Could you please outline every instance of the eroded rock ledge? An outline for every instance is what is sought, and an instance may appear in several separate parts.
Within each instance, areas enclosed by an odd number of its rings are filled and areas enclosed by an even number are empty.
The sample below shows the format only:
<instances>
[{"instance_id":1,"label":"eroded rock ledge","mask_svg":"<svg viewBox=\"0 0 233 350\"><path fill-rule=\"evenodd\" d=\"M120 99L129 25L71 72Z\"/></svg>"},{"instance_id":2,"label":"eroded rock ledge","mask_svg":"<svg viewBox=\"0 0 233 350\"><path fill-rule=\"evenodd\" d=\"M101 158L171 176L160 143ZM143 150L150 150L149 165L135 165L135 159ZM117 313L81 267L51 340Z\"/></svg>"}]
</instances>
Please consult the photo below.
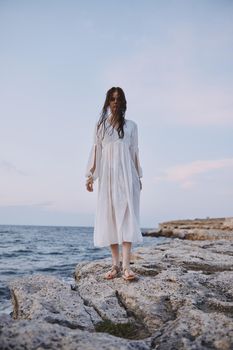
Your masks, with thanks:
<instances>
[{"instance_id":1,"label":"eroded rock ledge","mask_svg":"<svg viewBox=\"0 0 233 350\"><path fill-rule=\"evenodd\" d=\"M192 240L215 240L224 239L233 240L233 216L228 218L209 218L205 219L183 220L177 220L164 222L160 224L157 229L150 230L142 233L145 236L153 236L155 237L160 236L178 238Z\"/></svg>"},{"instance_id":2,"label":"eroded rock ledge","mask_svg":"<svg viewBox=\"0 0 233 350\"><path fill-rule=\"evenodd\" d=\"M34 275L16 279L11 282L10 286L14 308L13 318L1 317L1 349L92 349L157 349L161 350L182 349L214 349L229 350L233 348L233 242L228 240L200 241L186 241L177 239L147 248L141 248L135 251L132 257L132 267L140 278L134 282L127 282L120 277L110 281L103 280L103 276L110 266L110 259L106 259L78 264L74 273L76 281L75 290L71 290L70 286L53 277L44 275Z\"/></svg>"}]
</instances>

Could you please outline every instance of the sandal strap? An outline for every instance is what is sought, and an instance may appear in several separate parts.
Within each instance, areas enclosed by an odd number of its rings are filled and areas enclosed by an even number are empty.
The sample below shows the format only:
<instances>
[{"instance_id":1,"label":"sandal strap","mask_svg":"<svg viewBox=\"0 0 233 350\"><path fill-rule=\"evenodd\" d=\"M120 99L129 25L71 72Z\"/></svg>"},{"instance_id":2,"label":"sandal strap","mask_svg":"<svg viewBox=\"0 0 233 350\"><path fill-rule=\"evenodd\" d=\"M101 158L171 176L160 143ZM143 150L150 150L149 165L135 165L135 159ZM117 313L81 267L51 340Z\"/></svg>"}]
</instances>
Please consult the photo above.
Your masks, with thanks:
<instances>
[{"instance_id":1,"label":"sandal strap","mask_svg":"<svg viewBox=\"0 0 233 350\"><path fill-rule=\"evenodd\" d=\"M119 266L115 265L112 265L111 269L112 273L114 271L116 271L117 273L120 272L120 270L121 270Z\"/></svg>"},{"instance_id":2,"label":"sandal strap","mask_svg":"<svg viewBox=\"0 0 233 350\"><path fill-rule=\"evenodd\" d=\"M116 265L112 265L111 269L105 274L109 275L110 278L110 275L112 279L113 278L117 276L121 270L121 269L120 267Z\"/></svg>"}]
</instances>

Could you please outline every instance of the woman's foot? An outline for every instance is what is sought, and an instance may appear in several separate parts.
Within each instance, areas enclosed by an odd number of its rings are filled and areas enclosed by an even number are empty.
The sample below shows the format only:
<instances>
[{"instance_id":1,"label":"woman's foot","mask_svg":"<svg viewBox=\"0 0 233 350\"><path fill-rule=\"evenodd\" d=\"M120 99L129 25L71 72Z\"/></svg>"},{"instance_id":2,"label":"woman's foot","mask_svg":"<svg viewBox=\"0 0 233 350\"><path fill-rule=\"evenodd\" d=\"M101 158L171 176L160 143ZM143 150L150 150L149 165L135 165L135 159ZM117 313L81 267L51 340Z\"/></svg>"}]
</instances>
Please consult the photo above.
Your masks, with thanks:
<instances>
[{"instance_id":1,"label":"woman's foot","mask_svg":"<svg viewBox=\"0 0 233 350\"><path fill-rule=\"evenodd\" d=\"M112 269L105 274L105 279L112 279L118 277L121 271L120 267L116 265L114 265L110 268Z\"/></svg>"},{"instance_id":2,"label":"woman's foot","mask_svg":"<svg viewBox=\"0 0 233 350\"><path fill-rule=\"evenodd\" d=\"M129 268L124 268L123 271L123 275L122 277L126 280L132 280L136 279L136 274Z\"/></svg>"}]
</instances>

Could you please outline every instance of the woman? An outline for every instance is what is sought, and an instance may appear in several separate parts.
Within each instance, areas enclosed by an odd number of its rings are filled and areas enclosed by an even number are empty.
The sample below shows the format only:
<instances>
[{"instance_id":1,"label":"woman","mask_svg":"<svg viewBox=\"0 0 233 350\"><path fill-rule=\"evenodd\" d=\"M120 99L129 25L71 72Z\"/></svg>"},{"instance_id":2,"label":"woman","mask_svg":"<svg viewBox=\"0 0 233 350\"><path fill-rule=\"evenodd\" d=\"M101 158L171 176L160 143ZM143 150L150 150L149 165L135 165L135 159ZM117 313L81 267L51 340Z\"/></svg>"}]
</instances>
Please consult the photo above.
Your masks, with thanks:
<instances>
[{"instance_id":1,"label":"woman","mask_svg":"<svg viewBox=\"0 0 233 350\"><path fill-rule=\"evenodd\" d=\"M141 180L142 174L142 170L139 160L138 135L137 124L133 121L125 118L126 106L127 104L123 90L119 87L113 87L107 92L105 101L99 121L95 125L93 145L90 152L85 175L87 177L86 186L87 190L93 192L93 183L98 178L99 180L97 206L94 229L94 246L99 247L110 246L112 255L112 269L106 273L105 278L110 279L117 277L121 273L119 257L119 244L122 244L122 256L123 278L127 280L135 279L136 275L130 268L130 257L132 242L141 242L143 241L140 229L139 212L140 192L142 188Z\"/></svg>"}]
</instances>

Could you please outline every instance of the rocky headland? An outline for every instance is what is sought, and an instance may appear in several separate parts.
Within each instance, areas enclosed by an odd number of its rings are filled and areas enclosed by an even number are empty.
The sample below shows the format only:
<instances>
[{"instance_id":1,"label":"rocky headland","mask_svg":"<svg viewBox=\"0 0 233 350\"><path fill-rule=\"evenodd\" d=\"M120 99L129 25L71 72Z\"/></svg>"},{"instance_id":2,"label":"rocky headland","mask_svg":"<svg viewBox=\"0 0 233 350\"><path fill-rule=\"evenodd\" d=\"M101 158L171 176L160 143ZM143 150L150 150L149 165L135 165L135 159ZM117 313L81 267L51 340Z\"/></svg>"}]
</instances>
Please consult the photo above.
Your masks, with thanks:
<instances>
[{"instance_id":1,"label":"rocky headland","mask_svg":"<svg viewBox=\"0 0 233 350\"><path fill-rule=\"evenodd\" d=\"M205 219L183 220L176 220L160 223L157 228L147 231L143 232L143 236L152 236L157 237L161 236L192 240L207 240L224 239L233 240L233 217L227 218L209 218Z\"/></svg>"},{"instance_id":2,"label":"rocky headland","mask_svg":"<svg viewBox=\"0 0 233 350\"><path fill-rule=\"evenodd\" d=\"M52 276L36 274L15 279L9 284L13 306L13 315L3 315L0 319L0 350L23 349L62 349L66 350L81 349L143 349L176 350L188 349L192 350L207 349L233 350L233 243L232 239L233 231L229 226L220 232L228 232L227 237L201 238L176 238L147 248L143 247L136 250L132 253L131 266L139 278L135 281L129 282L120 277L113 280L104 280L104 275L111 265L111 259L106 259L78 264L74 272L75 284L71 286ZM189 219L189 223L174 221L161 224L160 229L168 229L179 230L180 225L186 225L185 231L197 224ZM205 231L210 224L208 219L202 222L202 229L206 224Z\"/></svg>"}]
</instances>

